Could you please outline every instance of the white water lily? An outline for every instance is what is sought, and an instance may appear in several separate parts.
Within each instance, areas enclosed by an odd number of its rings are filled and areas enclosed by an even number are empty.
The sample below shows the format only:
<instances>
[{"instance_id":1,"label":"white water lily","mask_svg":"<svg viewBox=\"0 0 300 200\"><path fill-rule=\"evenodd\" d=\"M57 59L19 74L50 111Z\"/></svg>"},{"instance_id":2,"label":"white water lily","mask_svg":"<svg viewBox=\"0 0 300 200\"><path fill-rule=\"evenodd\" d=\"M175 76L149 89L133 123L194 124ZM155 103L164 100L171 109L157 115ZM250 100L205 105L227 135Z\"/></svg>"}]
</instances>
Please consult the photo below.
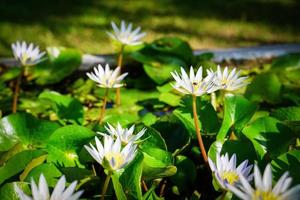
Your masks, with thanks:
<instances>
[{"instance_id":1,"label":"white water lily","mask_svg":"<svg viewBox=\"0 0 300 200\"><path fill-rule=\"evenodd\" d=\"M141 39L147 34L143 32L140 32L141 30L140 26L133 30L132 27L132 23L129 23L127 27L125 21L123 21L122 19L120 28L118 28L116 24L113 22L111 22L112 28L113 28L113 32L107 32L107 33L112 39L117 41L124 45L137 45L141 43L140 39Z\"/></svg>"},{"instance_id":2,"label":"white water lily","mask_svg":"<svg viewBox=\"0 0 300 200\"><path fill-rule=\"evenodd\" d=\"M22 66L29 66L34 65L44 60L43 57L45 54L45 52L42 52L40 51L38 46L34 46L34 44L32 43L28 44L24 41L21 42L17 41L18 42L14 43L11 45L15 59L16 59L20 62Z\"/></svg>"},{"instance_id":3,"label":"white water lily","mask_svg":"<svg viewBox=\"0 0 300 200\"><path fill-rule=\"evenodd\" d=\"M239 183L240 181L239 176L243 175L248 181L252 181L253 175L250 175L253 165L249 165L249 164L248 160L243 161L239 166L236 166L236 154L233 154L230 159L227 152L226 154L220 156L219 152L216 156L216 164L209 158L208 157L209 165L216 179L220 185L223 189L227 189L227 185L235 185Z\"/></svg>"},{"instance_id":4,"label":"white water lily","mask_svg":"<svg viewBox=\"0 0 300 200\"><path fill-rule=\"evenodd\" d=\"M245 177L241 176L240 179L242 184L238 186L227 185L228 187L235 195L243 200L300 200L300 185L295 186L291 188L290 187L292 183L292 178L290 177L288 172L285 172L277 182L273 188L272 185L272 171L271 166L269 163L266 167L262 176L258 167L259 166L254 166L254 176L255 188L252 188L248 181Z\"/></svg>"},{"instance_id":5,"label":"white water lily","mask_svg":"<svg viewBox=\"0 0 300 200\"><path fill-rule=\"evenodd\" d=\"M112 137L117 139L118 138L121 140L122 144L134 143L140 138L143 136L146 130L146 128L144 128L136 134L135 135L133 134L135 127L135 125L132 125L129 129L127 128L122 128L122 127L118 121L118 123L115 129L112 125L111 126L108 122L106 127L105 127L108 132ZM99 133L102 135L104 135L104 133Z\"/></svg>"},{"instance_id":6,"label":"white water lily","mask_svg":"<svg viewBox=\"0 0 300 200\"><path fill-rule=\"evenodd\" d=\"M31 189L32 197L24 193L17 185L16 183L14 186L15 190L21 200L77 200L82 195L83 191L79 191L75 193L74 193L77 183L76 181L72 182L69 186L70 187L66 187L66 180L64 176L61 177L58 181L50 197L48 186L48 185L44 176L41 174L40 176L38 185L37 185L32 178L31 183Z\"/></svg>"},{"instance_id":7,"label":"white water lily","mask_svg":"<svg viewBox=\"0 0 300 200\"><path fill-rule=\"evenodd\" d=\"M129 73L126 73L119 75L120 71L120 67L118 67L114 70L111 70L108 64L105 65L105 69L100 63L98 66L94 67L94 73L86 73L89 78L99 84L98 85L98 86L104 88L118 88L124 86L122 85L124 84L120 83L128 74Z\"/></svg>"},{"instance_id":8,"label":"white water lily","mask_svg":"<svg viewBox=\"0 0 300 200\"><path fill-rule=\"evenodd\" d=\"M221 67L218 65L216 73L211 70L207 70L207 74L211 76L214 74L215 74L214 78L215 76L214 82L217 88L222 89L228 91L233 91L245 86L246 85L248 84L248 80L247 82L248 76L240 77L240 71L237 71L236 68L235 68L230 71L229 71L228 67L225 67L224 71L222 73Z\"/></svg>"},{"instance_id":9,"label":"white water lily","mask_svg":"<svg viewBox=\"0 0 300 200\"><path fill-rule=\"evenodd\" d=\"M196 73L195 75L194 70L192 66L190 68L190 76L188 76L188 75L182 67L181 70L181 74L178 74L176 71L171 73L176 82L173 86L176 90L182 93L187 94L191 94L196 96L200 96L204 94L213 92L218 89L214 86L213 82L214 78L214 74L209 75L205 78L202 77L202 67L200 67Z\"/></svg>"},{"instance_id":10,"label":"white water lily","mask_svg":"<svg viewBox=\"0 0 300 200\"><path fill-rule=\"evenodd\" d=\"M133 144L132 142L127 144L123 149L122 146L121 141L118 137L115 141L112 136L108 135L104 135L104 140L103 145L97 137L95 137L96 147L94 147L91 143L90 146L84 145L86 149L94 159L106 169L110 171L115 171L123 168L134 159L135 156L137 151L137 145Z\"/></svg>"}]
</instances>

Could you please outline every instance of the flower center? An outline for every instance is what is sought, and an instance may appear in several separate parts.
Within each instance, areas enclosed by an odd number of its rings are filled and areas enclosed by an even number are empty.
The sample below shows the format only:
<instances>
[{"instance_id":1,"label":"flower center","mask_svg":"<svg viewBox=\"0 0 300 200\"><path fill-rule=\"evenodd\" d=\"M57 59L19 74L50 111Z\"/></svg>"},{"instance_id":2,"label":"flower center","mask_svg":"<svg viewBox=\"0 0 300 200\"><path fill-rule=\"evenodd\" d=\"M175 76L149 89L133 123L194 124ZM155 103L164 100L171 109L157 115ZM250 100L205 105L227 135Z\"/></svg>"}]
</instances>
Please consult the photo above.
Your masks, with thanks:
<instances>
[{"instance_id":1,"label":"flower center","mask_svg":"<svg viewBox=\"0 0 300 200\"><path fill-rule=\"evenodd\" d=\"M258 189L258 191L257 189L254 193L253 200L279 200L280 198L276 196L270 191L262 191Z\"/></svg>"},{"instance_id":2,"label":"flower center","mask_svg":"<svg viewBox=\"0 0 300 200\"><path fill-rule=\"evenodd\" d=\"M226 171L222 173L221 176L222 179L227 180L230 185L232 185L238 181L239 179L239 177L237 173L233 171Z\"/></svg>"},{"instance_id":3,"label":"flower center","mask_svg":"<svg viewBox=\"0 0 300 200\"><path fill-rule=\"evenodd\" d=\"M201 86L200 82L192 82L193 91L197 91Z\"/></svg>"},{"instance_id":4,"label":"flower center","mask_svg":"<svg viewBox=\"0 0 300 200\"><path fill-rule=\"evenodd\" d=\"M105 158L109 161L110 167L114 170L121 168L124 163L124 158L121 153L112 152L108 152L110 153L105 154Z\"/></svg>"}]
</instances>

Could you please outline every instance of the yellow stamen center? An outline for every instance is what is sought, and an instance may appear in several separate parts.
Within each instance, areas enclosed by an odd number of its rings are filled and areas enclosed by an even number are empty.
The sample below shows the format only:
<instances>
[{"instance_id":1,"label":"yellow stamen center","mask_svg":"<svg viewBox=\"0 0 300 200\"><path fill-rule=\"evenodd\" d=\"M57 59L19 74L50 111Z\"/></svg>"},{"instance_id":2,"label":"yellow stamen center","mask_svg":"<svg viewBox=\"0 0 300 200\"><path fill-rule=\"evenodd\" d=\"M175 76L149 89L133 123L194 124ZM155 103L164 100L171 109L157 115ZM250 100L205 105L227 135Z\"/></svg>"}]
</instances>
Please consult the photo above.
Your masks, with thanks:
<instances>
[{"instance_id":1,"label":"yellow stamen center","mask_svg":"<svg viewBox=\"0 0 300 200\"><path fill-rule=\"evenodd\" d=\"M237 173L233 171L225 171L227 172L223 172L221 175L221 178L228 181L229 184L232 185L238 181L239 179L239 177Z\"/></svg>"},{"instance_id":2,"label":"yellow stamen center","mask_svg":"<svg viewBox=\"0 0 300 200\"><path fill-rule=\"evenodd\" d=\"M280 197L275 196L271 191L266 191L256 190L253 197L253 200L280 200Z\"/></svg>"},{"instance_id":3,"label":"yellow stamen center","mask_svg":"<svg viewBox=\"0 0 300 200\"><path fill-rule=\"evenodd\" d=\"M125 159L124 161L124 158L121 153L111 152L106 154L105 153L105 158L109 161L110 165L112 168L113 169L117 169L121 168L121 167L124 163Z\"/></svg>"}]
</instances>

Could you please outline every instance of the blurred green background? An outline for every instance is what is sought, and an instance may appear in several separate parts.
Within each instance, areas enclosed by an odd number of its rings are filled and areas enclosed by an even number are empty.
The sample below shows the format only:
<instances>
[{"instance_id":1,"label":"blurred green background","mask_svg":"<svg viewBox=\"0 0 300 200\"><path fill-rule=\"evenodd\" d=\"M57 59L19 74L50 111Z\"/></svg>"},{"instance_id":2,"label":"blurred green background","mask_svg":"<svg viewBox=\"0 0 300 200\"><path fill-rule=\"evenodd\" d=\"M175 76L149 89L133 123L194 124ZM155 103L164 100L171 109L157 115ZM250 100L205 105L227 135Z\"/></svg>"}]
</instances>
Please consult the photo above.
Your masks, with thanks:
<instances>
[{"instance_id":1,"label":"blurred green background","mask_svg":"<svg viewBox=\"0 0 300 200\"><path fill-rule=\"evenodd\" d=\"M119 23L121 19L132 22L137 26L142 26L143 30L147 32L146 41L150 41L161 36L177 36L188 41L194 49L207 48L217 48L279 43L300 43L300 1L294 0L206 0L133 0L129 1L119 0L0 0L0 56L11 56L10 44L17 40L25 40L35 42L43 47L51 45L65 46L79 48L82 52L95 53L112 53L112 45L105 31L110 30L110 24L112 20Z\"/></svg>"}]
</instances>

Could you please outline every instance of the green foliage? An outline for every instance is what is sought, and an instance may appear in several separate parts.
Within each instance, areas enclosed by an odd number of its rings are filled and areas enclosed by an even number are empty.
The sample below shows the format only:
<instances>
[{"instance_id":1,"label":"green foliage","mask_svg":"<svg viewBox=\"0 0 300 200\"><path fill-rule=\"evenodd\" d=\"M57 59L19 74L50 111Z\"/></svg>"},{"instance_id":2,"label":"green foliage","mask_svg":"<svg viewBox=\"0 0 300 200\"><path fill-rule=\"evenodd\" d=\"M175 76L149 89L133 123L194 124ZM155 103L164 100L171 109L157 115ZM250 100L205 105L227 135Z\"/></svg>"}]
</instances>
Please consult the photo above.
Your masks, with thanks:
<instances>
[{"instance_id":1,"label":"green foliage","mask_svg":"<svg viewBox=\"0 0 300 200\"><path fill-rule=\"evenodd\" d=\"M197 109L198 119L200 122L200 127L202 134L208 134L206 135L214 134L218 131L219 124L216 112L212 106L208 101L200 100L200 98L197 98ZM192 111L192 98L190 97L186 97L183 101L181 107L180 107L173 111L173 113L184 125L192 137L196 138L196 133Z\"/></svg>"},{"instance_id":2,"label":"green foliage","mask_svg":"<svg viewBox=\"0 0 300 200\"><path fill-rule=\"evenodd\" d=\"M122 200L129 199L157 200L166 199L209 199L224 198L217 192L222 190L211 176L200 153L193 116L191 95L183 95L174 89L170 72L194 65L195 69L203 65L205 75L206 69L216 70L216 64L212 60L214 55L210 53L194 56L190 45L179 38L163 38L125 50L124 70L130 73L124 82L126 87L121 88L121 106L115 105L116 89L110 89L103 123L99 124L98 120L105 90L99 87L80 72L71 75L81 64L81 54L76 50L60 48L59 57L49 54L47 60L30 68L31 75L23 78L17 114L10 111L13 91L13 82L20 72L20 68L1 68L0 88L0 199L17 199L13 184L18 184L30 195L30 189L27 183L32 179L37 182L42 173L51 189L55 186L60 176L65 175L68 184L74 181L79 181L76 189L84 190L83 199L98 198L107 174L111 179L105 198ZM196 99L199 126L205 148L209 148L208 155L215 162L217 153L237 156L237 165L247 159L252 164L257 163L261 168L271 162L274 176L274 184L285 171L290 171L295 185L300 183L300 177L298 171L300 164L299 150L300 144L300 137L299 55L293 54L276 59L272 63L249 69L241 68L241 74L248 74L252 82L247 86L245 95L239 94L226 94L224 97L222 91L214 93L219 105L213 105L215 96L207 94ZM96 132L107 133L106 122L114 126L119 123L128 128L135 124L134 135L146 127L146 133L136 142L137 153L131 162L114 172L109 172L91 156L84 147L90 142L95 145L95 135L102 141L102 136ZM225 199L237 199L231 193L227 192ZM140 63L132 62L131 58Z\"/></svg>"},{"instance_id":3,"label":"green foliage","mask_svg":"<svg viewBox=\"0 0 300 200\"><path fill-rule=\"evenodd\" d=\"M162 84L171 79L171 72L175 70L179 71L180 67L183 67L192 64L194 59L192 50L190 46L184 41L180 39L171 37L172 38L162 38L155 41L145 46L144 48L137 52L132 53L131 56L134 59L142 63L143 63L143 67L147 75L154 81L158 84Z\"/></svg>"},{"instance_id":4,"label":"green foliage","mask_svg":"<svg viewBox=\"0 0 300 200\"><path fill-rule=\"evenodd\" d=\"M175 166L177 167L177 171L176 174L170 177L171 181L175 183L174 184L178 186L180 191L183 191L188 189L188 188L193 186L194 182L196 179L197 172L196 171L196 167L192 160L185 156L180 155L176 157L175 162Z\"/></svg>"},{"instance_id":5,"label":"green foliage","mask_svg":"<svg viewBox=\"0 0 300 200\"><path fill-rule=\"evenodd\" d=\"M287 151L289 146L295 138L295 136L292 131L278 120L274 118L270 117L263 117L258 119L251 124L247 126L243 129L243 134L251 140L260 159L265 159L268 161L275 158L279 155Z\"/></svg>"},{"instance_id":6,"label":"green foliage","mask_svg":"<svg viewBox=\"0 0 300 200\"><path fill-rule=\"evenodd\" d=\"M271 69L273 71L279 76L282 81L286 82L290 82L299 86L300 82L299 80L300 74L300 54L290 54L279 57L272 62Z\"/></svg>"},{"instance_id":7,"label":"green foliage","mask_svg":"<svg viewBox=\"0 0 300 200\"><path fill-rule=\"evenodd\" d=\"M230 94L226 94L228 95L225 95L224 106L224 116L223 120L222 125L218 133L217 138L219 140L221 140L225 138L230 130L235 132L233 133L239 133L241 130L251 118L256 110L257 108L255 104L251 102L244 98L245 97Z\"/></svg>"},{"instance_id":8,"label":"green foliage","mask_svg":"<svg viewBox=\"0 0 300 200\"><path fill-rule=\"evenodd\" d=\"M30 191L28 183L22 182L13 182L5 184L2 188L1 186L0 193L0 199L3 200L19 200L19 197L15 191L14 184L17 184L18 187L27 193Z\"/></svg>"},{"instance_id":9,"label":"green foliage","mask_svg":"<svg viewBox=\"0 0 300 200\"><path fill-rule=\"evenodd\" d=\"M170 176L176 173L176 167L172 164L174 163L174 159L171 153L166 150L167 148L166 144L160 133L155 130L155 129L148 127L147 126L147 130L145 133L142 138L143 142L139 146L140 149L143 154L144 158L143 165L143 179L148 180ZM136 126L138 127L136 127L137 131L141 128L141 127Z\"/></svg>"},{"instance_id":10,"label":"green foliage","mask_svg":"<svg viewBox=\"0 0 300 200\"><path fill-rule=\"evenodd\" d=\"M65 95L62 95L56 92L52 91L45 91L39 95L39 99L46 100L48 101L59 118L60 120L64 120L64 121L73 123L82 124L83 122L83 107L80 102L76 99Z\"/></svg>"},{"instance_id":11,"label":"green foliage","mask_svg":"<svg viewBox=\"0 0 300 200\"><path fill-rule=\"evenodd\" d=\"M289 151L279 156L271 162L274 173L275 179L278 180L287 170L292 178L293 176L293 185L299 184L300 182L299 166L300 164L300 150L291 150L293 151Z\"/></svg>"},{"instance_id":12,"label":"green foliage","mask_svg":"<svg viewBox=\"0 0 300 200\"><path fill-rule=\"evenodd\" d=\"M32 76L35 80L36 78L36 83L39 85L44 85L57 83L59 82L71 74L77 69L78 69L81 63L81 55L79 51L74 49L67 49L61 48L58 57L50 58L50 54L48 59L34 67L32 71Z\"/></svg>"},{"instance_id":13,"label":"green foliage","mask_svg":"<svg viewBox=\"0 0 300 200\"><path fill-rule=\"evenodd\" d=\"M46 146L48 139L53 132L60 127L58 124L53 122L42 120L37 119L30 114L24 113L16 113L7 116L1 119L0 124L0 151L7 151L12 147L19 142L28 147L37 146Z\"/></svg>"},{"instance_id":14,"label":"green foliage","mask_svg":"<svg viewBox=\"0 0 300 200\"><path fill-rule=\"evenodd\" d=\"M1 167L0 168L0 184L1 184L6 180L19 173L23 170L24 170L26 166L30 163L32 159L36 158L44 154L45 154L45 152L38 150L27 150L19 153L14 156L7 161L6 164Z\"/></svg>"},{"instance_id":15,"label":"green foliage","mask_svg":"<svg viewBox=\"0 0 300 200\"><path fill-rule=\"evenodd\" d=\"M60 164L66 167L70 167L77 166L83 167L79 161L79 157L78 155L82 147L90 141L95 135L95 133L89 129L81 126L75 125L68 125L70 126L65 126L56 130L50 137L48 141L47 148L48 155L47 160L48 162L52 162Z\"/></svg>"},{"instance_id":16,"label":"green foliage","mask_svg":"<svg viewBox=\"0 0 300 200\"><path fill-rule=\"evenodd\" d=\"M120 177L120 182L127 198L128 199L137 199L137 200L142 198L141 181L143 169L142 160L143 162L143 154L138 154L132 162L126 167L124 171Z\"/></svg>"},{"instance_id":17,"label":"green foliage","mask_svg":"<svg viewBox=\"0 0 300 200\"><path fill-rule=\"evenodd\" d=\"M265 101L269 103L274 103L272 104L279 103L281 100L281 89L282 85L278 77L275 73L267 72L269 73L263 73L256 76L248 86L246 91L245 96L252 101L258 102L262 102Z\"/></svg>"},{"instance_id":18,"label":"green foliage","mask_svg":"<svg viewBox=\"0 0 300 200\"><path fill-rule=\"evenodd\" d=\"M26 182L30 182L32 178L37 184L39 180L41 174L43 174L49 186L53 187L56 185L58 176L59 177L63 175L62 174L53 163L43 163L45 164L41 164L31 170L25 179Z\"/></svg>"},{"instance_id":19,"label":"green foliage","mask_svg":"<svg viewBox=\"0 0 300 200\"><path fill-rule=\"evenodd\" d=\"M19 67L13 67L8 69L7 68L7 72L6 70L0 77L0 80L4 82L12 80L16 78L20 75L21 72L21 68Z\"/></svg>"}]
</instances>

